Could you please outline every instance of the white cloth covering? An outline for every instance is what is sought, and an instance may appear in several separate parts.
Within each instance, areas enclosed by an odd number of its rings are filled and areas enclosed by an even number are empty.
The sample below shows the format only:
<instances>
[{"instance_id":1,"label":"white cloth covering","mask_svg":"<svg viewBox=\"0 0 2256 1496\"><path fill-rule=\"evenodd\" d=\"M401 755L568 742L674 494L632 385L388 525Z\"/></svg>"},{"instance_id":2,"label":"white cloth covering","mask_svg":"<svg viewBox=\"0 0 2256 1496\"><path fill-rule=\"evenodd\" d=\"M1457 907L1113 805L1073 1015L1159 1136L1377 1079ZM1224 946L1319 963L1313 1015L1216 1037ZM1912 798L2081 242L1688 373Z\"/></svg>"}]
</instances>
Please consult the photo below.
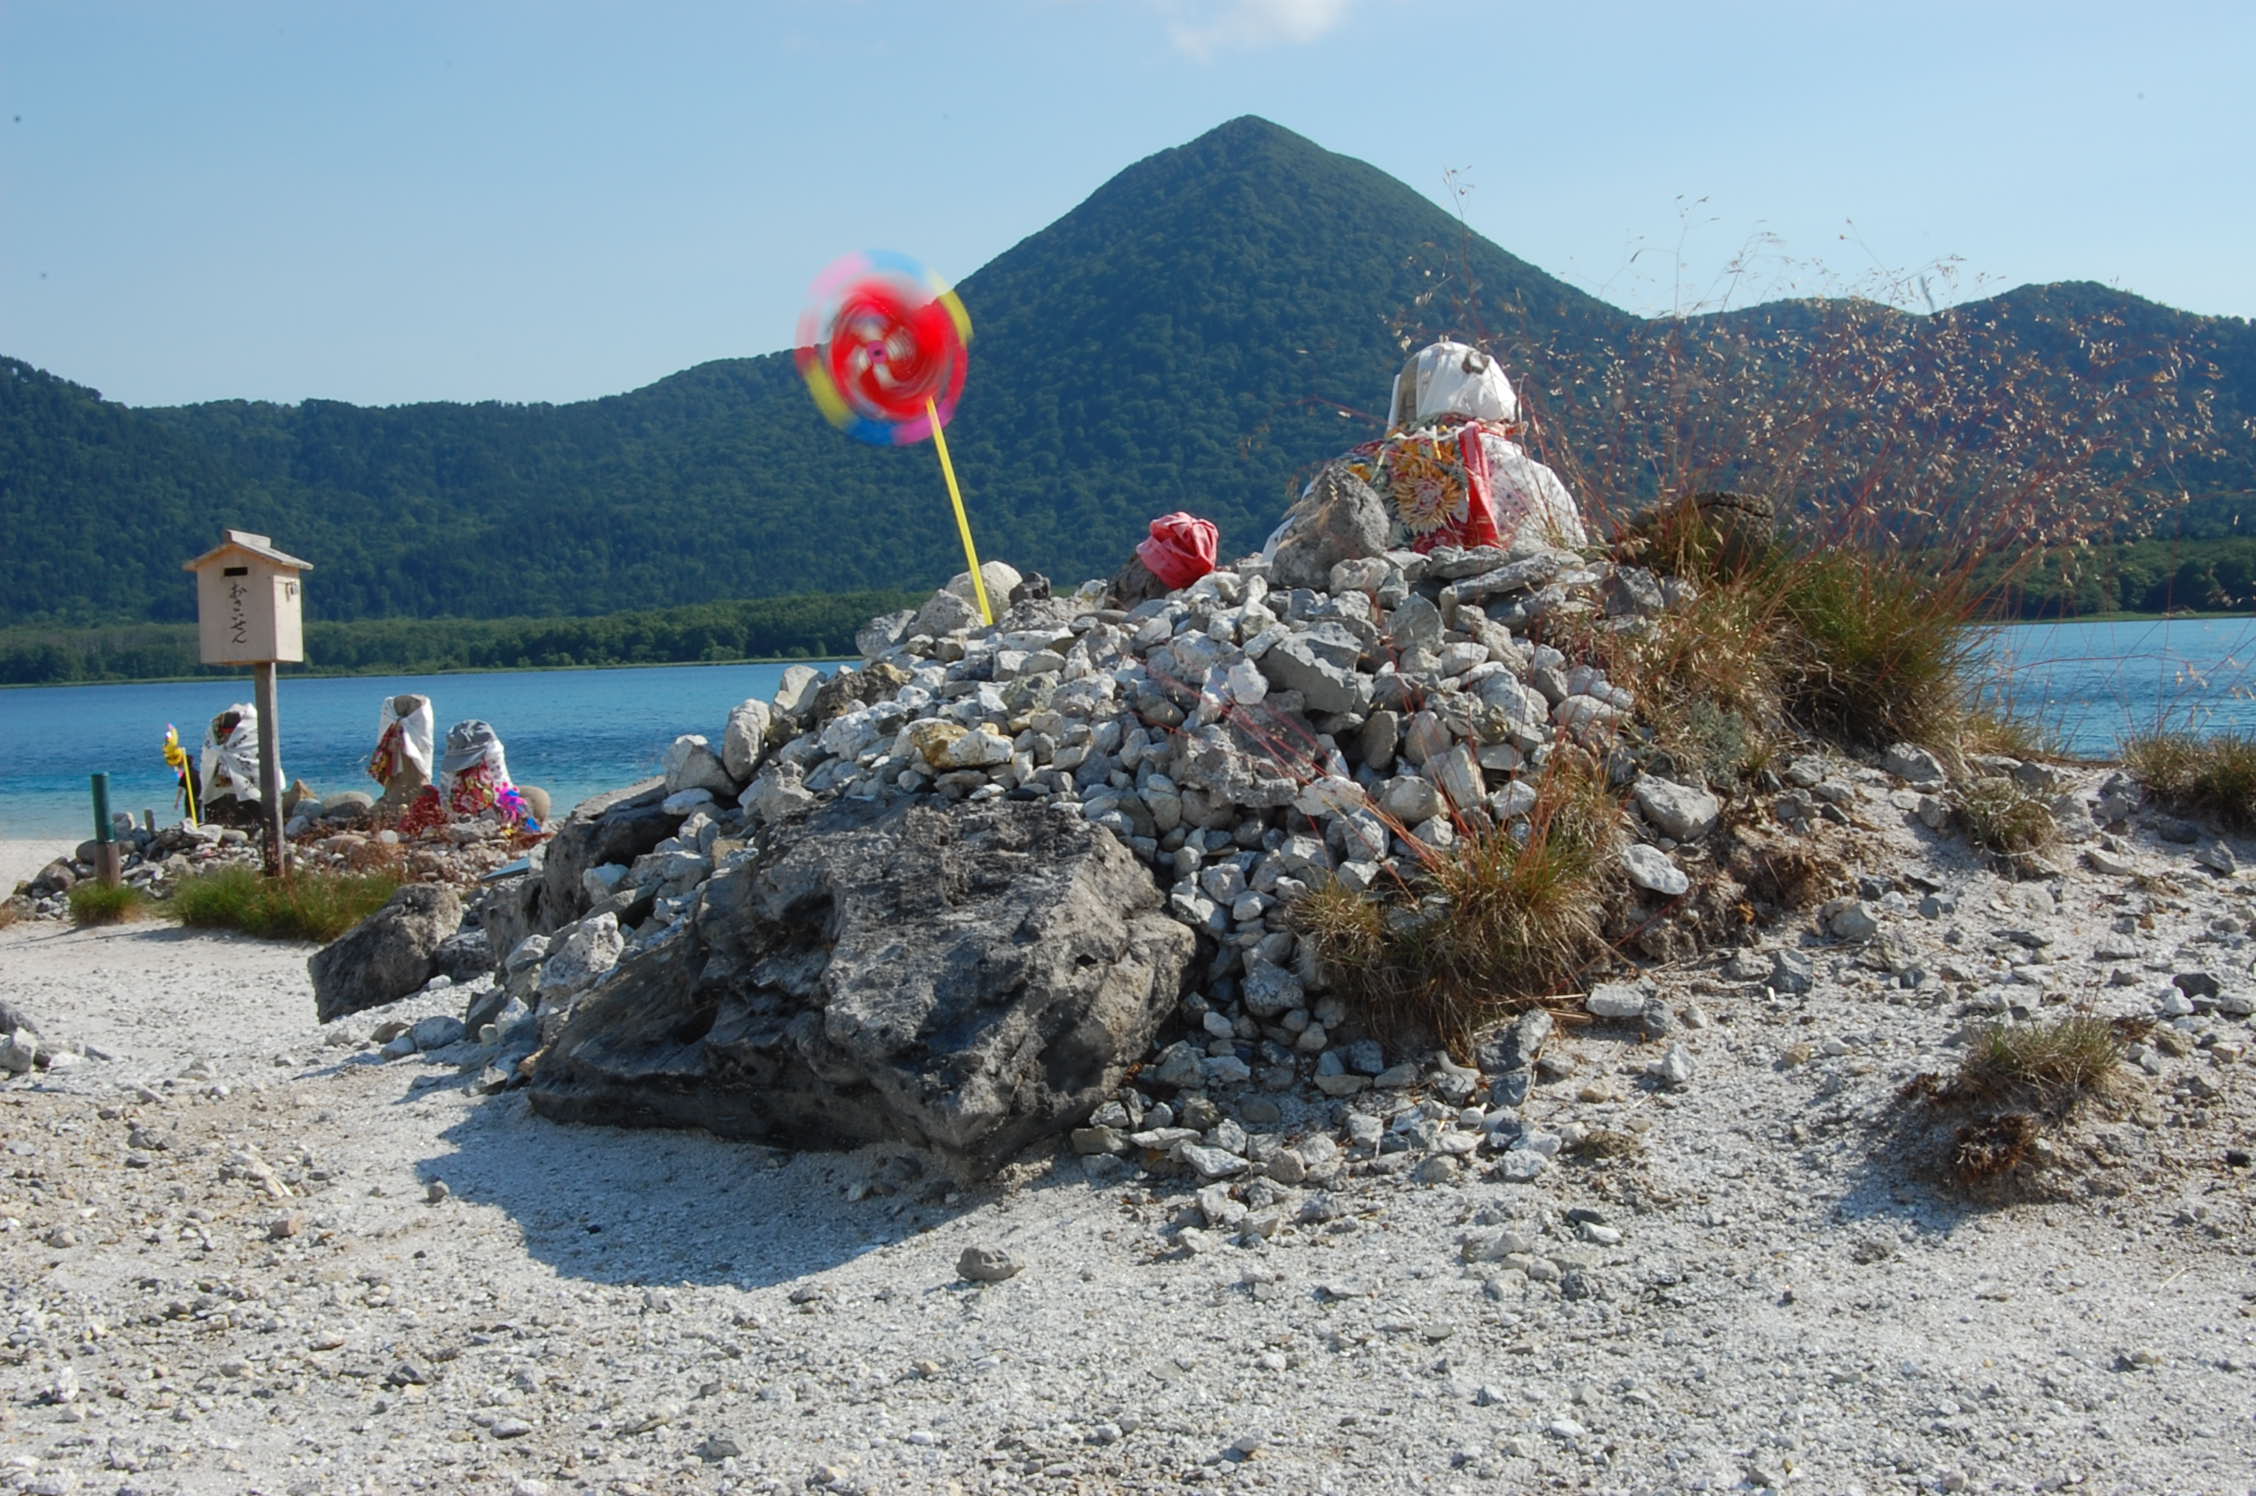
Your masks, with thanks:
<instances>
[{"instance_id":1,"label":"white cloth covering","mask_svg":"<svg viewBox=\"0 0 2256 1496\"><path fill-rule=\"evenodd\" d=\"M1491 357L1469 345L1447 341L1432 344L1413 355L1396 379L1390 396L1388 424L1390 432L1424 426L1453 413L1516 429L1520 419L1519 403L1510 382Z\"/></svg>"},{"instance_id":2,"label":"white cloth covering","mask_svg":"<svg viewBox=\"0 0 2256 1496\"><path fill-rule=\"evenodd\" d=\"M411 693L385 697L380 712L378 744L396 723L401 725L401 750L405 759L419 768L426 780L434 779L435 713L429 697ZM403 713L400 706L408 703L409 709Z\"/></svg>"},{"instance_id":3,"label":"white cloth covering","mask_svg":"<svg viewBox=\"0 0 2256 1496\"><path fill-rule=\"evenodd\" d=\"M200 754L200 805L210 805L230 797L246 802L260 801L259 726L255 705L237 702L227 709L239 719L222 741L218 733L218 723L227 713L218 714L208 727Z\"/></svg>"},{"instance_id":4,"label":"white cloth covering","mask_svg":"<svg viewBox=\"0 0 2256 1496\"><path fill-rule=\"evenodd\" d=\"M1384 469L1389 450L1407 438L1447 439L1438 424L1450 417L1469 417L1479 425L1481 446L1490 469L1490 498L1500 544L1506 548L1538 542L1575 549L1589 544L1578 504L1559 476L1510 438L1519 429L1520 405L1508 379L1487 354L1461 343L1440 341L1415 353L1395 379L1389 403L1388 434L1382 441L1357 452L1370 454L1371 476L1384 489ZM1302 510L1297 504L1267 539L1262 554L1271 561ZM1302 494L1304 503L1315 483Z\"/></svg>"},{"instance_id":5,"label":"white cloth covering","mask_svg":"<svg viewBox=\"0 0 2256 1496\"><path fill-rule=\"evenodd\" d=\"M1550 545L1579 549L1590 543L1578 506L1564 483L1551 468L1530 456L1515 442L1484 427L1481 440L1490 465L1494 503L1501 528L1507 515L1521 515L1516 529L1505 531L1501 537L1506 548L1540 539Z\"/></svg>"}]
</instances>

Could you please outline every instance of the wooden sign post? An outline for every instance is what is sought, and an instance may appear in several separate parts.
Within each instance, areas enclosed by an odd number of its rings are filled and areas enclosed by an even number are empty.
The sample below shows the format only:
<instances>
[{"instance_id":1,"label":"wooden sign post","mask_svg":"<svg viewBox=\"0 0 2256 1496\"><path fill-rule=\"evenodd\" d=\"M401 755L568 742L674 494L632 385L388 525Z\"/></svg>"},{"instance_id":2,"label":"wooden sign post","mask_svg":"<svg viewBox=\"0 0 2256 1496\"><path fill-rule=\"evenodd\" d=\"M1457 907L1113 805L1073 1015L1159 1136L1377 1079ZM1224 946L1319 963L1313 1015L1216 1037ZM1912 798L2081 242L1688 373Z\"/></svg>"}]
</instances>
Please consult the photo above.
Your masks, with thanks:
<instances>
[{"instance_id":1,"label":"wooden sign post","mask_svg":"<svg viewBox=\"0 0 2256 1496\"><path fill-rule=\"evenodd\" d=\"M262 841L267 873L278 876L286 870L275 665L303 660L302 573L311 570L310 563L275 550L266 535L228 529L220 546L184 564L197 578L200 655L206 664L251 664L254 668L259 740Z\"/></svg>"}]
</instances>

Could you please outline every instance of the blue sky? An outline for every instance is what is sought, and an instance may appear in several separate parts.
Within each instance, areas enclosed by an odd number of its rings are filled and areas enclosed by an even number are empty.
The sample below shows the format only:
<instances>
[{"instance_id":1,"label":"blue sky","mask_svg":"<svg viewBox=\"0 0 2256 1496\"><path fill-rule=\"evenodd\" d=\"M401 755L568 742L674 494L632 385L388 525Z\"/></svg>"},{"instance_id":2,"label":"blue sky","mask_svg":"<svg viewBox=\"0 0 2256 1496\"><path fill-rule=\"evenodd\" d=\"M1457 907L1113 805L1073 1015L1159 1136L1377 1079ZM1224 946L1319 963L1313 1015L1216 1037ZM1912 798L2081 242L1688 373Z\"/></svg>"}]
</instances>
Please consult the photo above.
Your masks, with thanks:
<instances>
[{"instance_id":1,"label":"blue sky","mask_svg":"<svg viewBox=\"0 0 2256 1496\"><path fill-rule=\"evenodd\" d=\"M632 388L702 360L784 348L810 280L858 247L903 248L957 279L1065 212L1125 165L1244 113L1260 114L1450 203L1453 170L1473 229L1538 266L1638 313L1861 285L1957 257L1926 289L1942 301L2034 281L2092 278L2192 312L2256 315L2256 4L1892 4L1414 4L1404 0L830 0L826 3L639 3L0 0L0 350L137 405L220 398L573 400Z\"/></svg>"}]
</instances>

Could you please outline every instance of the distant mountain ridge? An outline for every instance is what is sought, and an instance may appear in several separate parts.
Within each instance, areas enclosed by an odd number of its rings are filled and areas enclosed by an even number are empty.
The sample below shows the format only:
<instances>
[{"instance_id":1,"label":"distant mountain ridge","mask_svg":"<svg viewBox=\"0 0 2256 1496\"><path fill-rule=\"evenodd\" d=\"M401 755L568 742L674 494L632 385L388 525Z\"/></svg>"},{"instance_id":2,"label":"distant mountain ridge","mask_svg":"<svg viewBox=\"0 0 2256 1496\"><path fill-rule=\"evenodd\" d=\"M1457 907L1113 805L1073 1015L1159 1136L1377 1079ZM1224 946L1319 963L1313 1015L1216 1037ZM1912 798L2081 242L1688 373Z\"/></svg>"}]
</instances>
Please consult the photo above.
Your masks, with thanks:
<instances>
[{"instance_id":1,"label":"distant mountain ridge","mask_svg":"<svg viewBox=\"0 0 2256 1496\"><path fill-rule=\"evenodd\" d=\"M1072 581L1113 570L1155 514L1186 507L1216 520L1230 552L1254 547L1315 463L1369 434L1405 344L1449 332L1491 340L1585 484L1630 503L1669 481L1648 458L1768 390L1788 394L1825 329L1866 324L1909 346L1927 340L2000 348L1999 370L2043 368L2054 399L2097 407L2118 370L2082 330L2096 323L2172 369L2167 418L2141 422L2115 455L2148 482L2204 493L2256 489L2256 335L2242 319L2193 317L2087 284L2029 287L1926 320L1854 303L1785 303L1663 325L1627 315L1470 234L1449 214L1390 176L1249 116L1139 162L960 284L977 326L970 386L949 436L983 552ZM0 571L0 624L182 619L193 606L177 567L223 524L262 530L315 563L308 607L322 618L566 615L807 592L930 585L962 565L930 451L861 447L826 426L782 353L705 363L622 395L563 405L219 402L134 410L23 363L0 359L0 514L11 559ZM1700 349L1746 375L1738 395L1670 383ZM2000 399L1995 417L2003 441L2014 402ZM1856 431L1826 438L1854 459Z\"/></svg>"}]
</instances>

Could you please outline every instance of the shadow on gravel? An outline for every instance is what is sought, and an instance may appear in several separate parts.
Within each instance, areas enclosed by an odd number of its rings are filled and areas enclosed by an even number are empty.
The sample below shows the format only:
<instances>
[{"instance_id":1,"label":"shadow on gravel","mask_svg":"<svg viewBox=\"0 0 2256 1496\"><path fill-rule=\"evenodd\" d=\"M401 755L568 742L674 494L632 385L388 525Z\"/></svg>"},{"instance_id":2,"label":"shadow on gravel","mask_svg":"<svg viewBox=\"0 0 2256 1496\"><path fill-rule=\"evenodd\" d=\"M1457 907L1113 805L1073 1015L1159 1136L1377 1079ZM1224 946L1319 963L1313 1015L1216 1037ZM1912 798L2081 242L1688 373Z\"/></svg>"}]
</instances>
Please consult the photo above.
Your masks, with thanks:
<instances>
[{"instance_id":1,"label":"shadow on gravel","mask_svg":"<svg viewBox=\"0 0 2256 1496\"><path fill-rule=\"evenodd\" d=\"M923 1233L985 1203L992 1189L952 1191L943 1175L910 1150L877 1145L851 1153L786 1153L702 1133L555 1123L533 1114L523 1091L482 1100L441 1136L455 1150L416 1166L426 1187L440 1181L461 1200L501 1209L517 1223L529 1254L565 1277L615 1285L724 1285L755 1288L796 1280ZM1085 1188L1078 1180L1046 1180L1025 1188Z\"/></svg>"},{"instance_id":2,"label":"shadow on gravel","mask_svg":"<svg viewBox=\"0 0 2256 1496\"><path fill-rule=\"evenodd\" d=\"M299 945L309 956L320 947L310 942L263 939L235 931L187 927L160 916L108 925L80 926L65 922L30 930L22 937L25 945L48 945L74 937L92 937L135 944L179 945L217 942L279 948Z\"/></svg>"},{"instance_id":3,"label":"shadow on gravel","mask_svg":"<svg viewBox=\"0 0 2256 1496\"><path fill-rule=\"evenodd\" d=\"M1950 1131L1920 1101L1896 1099L1864 1138L1867 1151L1862 1161L1849 1171L1844 1192L1834 1208L1835 1219L1844 1225L1907 1228L1922 1234L1948 1235L1971 1221L1993 1214L1998 1201L1978 1199L1953 1189L1940 1169Z\"/></svg>"}]
</instances>

